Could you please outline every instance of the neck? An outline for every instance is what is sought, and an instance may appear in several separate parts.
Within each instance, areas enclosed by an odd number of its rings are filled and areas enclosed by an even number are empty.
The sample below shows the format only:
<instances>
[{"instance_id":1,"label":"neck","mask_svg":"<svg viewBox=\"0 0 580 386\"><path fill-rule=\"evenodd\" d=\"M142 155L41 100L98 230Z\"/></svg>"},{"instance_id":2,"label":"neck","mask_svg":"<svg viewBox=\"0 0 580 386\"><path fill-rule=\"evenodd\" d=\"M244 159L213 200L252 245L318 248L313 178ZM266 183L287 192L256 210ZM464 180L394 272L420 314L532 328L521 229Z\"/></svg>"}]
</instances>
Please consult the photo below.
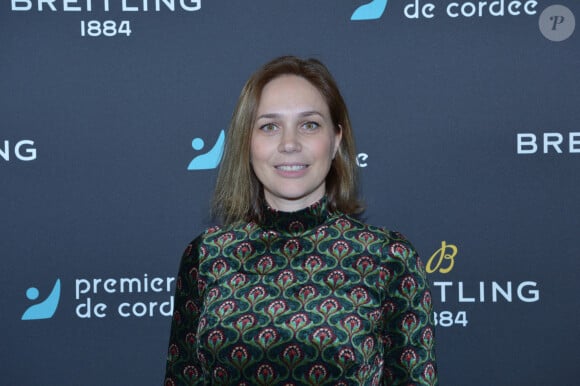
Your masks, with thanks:
<instances>
[{"instance_id":1,"label":"neck","mask_svg":"<svg viewBox=\"0 0 580 386\"><path fill-rule=\"evenodd\" d=\"M261 225L265 228L294 235L298 235L313 229L328 220L331 215L328 211L326 197L324 196L319 200L311 205L292 212L290 211L281 211L271 207L265 208L265 216L264 221Z\"/></svg>"},{"instance_id":2,"label":"neck","mask_svg":"<svg viewBox=\"0 0 580 386\"><path fill-rule=\"evenodd\" d=\"M324 186L321 186L322 189L318 189L310 194L294 199L288 199L277 197L271 194L267 191L264 192L264 197L266 202L269 207L278 211L285 212L296 212L309 207L318 202L324 197L325 193Z\"/></svg>"}]
</instances>

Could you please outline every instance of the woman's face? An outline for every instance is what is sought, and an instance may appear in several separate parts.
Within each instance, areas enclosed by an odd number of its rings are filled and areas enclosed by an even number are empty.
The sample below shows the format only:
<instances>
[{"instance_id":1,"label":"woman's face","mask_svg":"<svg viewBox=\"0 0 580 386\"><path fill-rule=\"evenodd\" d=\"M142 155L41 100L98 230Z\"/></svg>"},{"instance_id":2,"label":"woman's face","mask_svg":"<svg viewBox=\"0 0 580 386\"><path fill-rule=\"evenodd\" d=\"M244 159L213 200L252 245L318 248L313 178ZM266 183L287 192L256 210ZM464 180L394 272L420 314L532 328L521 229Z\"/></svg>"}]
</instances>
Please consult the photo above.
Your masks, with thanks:
<instances>
[{"instance_id":1,"label":"woman's face","mask_svg":"<svg viewBox=\"0 0 580 386\"><path fill-rule=\"evenodd\" d=\"M267 83L263 89L257 110L255 123L252 129L251 148L251 161L254 172L263 186L265 199L272 208L282 211L290 212L302 209L321 199L325 193L325 180L341 139L341 133L334 128L327 103L319 91L307 79L294 75L282 75Z\"/></svg>"}]
</instances>

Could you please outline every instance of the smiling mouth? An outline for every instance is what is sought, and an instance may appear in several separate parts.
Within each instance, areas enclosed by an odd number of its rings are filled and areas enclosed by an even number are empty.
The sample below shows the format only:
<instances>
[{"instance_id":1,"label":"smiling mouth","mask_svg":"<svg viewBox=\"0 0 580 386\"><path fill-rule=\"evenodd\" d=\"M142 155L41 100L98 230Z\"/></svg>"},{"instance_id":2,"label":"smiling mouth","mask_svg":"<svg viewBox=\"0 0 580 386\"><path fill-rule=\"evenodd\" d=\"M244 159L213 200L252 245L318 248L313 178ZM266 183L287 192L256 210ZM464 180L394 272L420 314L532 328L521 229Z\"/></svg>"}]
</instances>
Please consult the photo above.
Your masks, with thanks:
<instances>
[{"instance_id":1,"label":"smiling mouth","mask_svg":"<svg viewBox=\"0 0 580 386\"><path fill-rule=\"evenodd\" d=\"M278 165L274 167L278 170L292 172L295 171L299 171L307 168L308 166L309 165L301 164L295 164L291 165Z\"/></svg>"}]
</instances>

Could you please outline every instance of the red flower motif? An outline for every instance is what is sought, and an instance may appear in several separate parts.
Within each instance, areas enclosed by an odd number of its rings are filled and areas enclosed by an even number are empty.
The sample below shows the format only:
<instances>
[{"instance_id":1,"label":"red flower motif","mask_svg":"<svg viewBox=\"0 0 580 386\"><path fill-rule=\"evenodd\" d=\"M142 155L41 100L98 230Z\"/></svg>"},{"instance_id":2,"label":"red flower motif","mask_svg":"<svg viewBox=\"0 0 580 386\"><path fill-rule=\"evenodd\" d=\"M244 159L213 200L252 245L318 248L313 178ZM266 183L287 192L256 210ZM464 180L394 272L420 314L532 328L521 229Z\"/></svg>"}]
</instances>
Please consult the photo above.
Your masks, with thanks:
<instances>
[{"instance_id":1,"label":"red flower motif","mask_svg":"<svg viewBox=\"0 0 580 386\"><path fill-rule=\"evenodd\" d=\"M375 343L374 339L371 337L369 336L365 338L362 344L362 350L365 355L365 356L369 357L374 348L375 344Z\"/></svg>"},{"instance_id":2,"label":"red flower motif","mask_svg":"<svg viewBox=\"0 0 580 386\"><path fill-rule=\"evenodd\" d=\"M238 318L234 325L237 330L241 332L244 332L255 325L256 321L256 319L254 315L250 314L245 314L247 315L243 315Z\"/></svg>"},{"instance_id":3,"label":"red flower motif","mask_svg":"<svg viewBox=\"0 0 580 386\"><path fill-rule=\"evenodd\" d=\"M251 304L255 304L256 303L260 300L265 297L266 291L264 287L262 286L256 286L258 287L254 287L247 293L246 297Z\"/></svg>"},{"instance_id":4,"label":"red flower motif","mask_svg":"<svg viewBox=\"0 0 580 386\"><path fill-rule=\"evenodd\" d=\"M406 259L411 251L404 244L398 243L393 243L390 248L390 251L392 255L399 258Z\"/></svg>"},{"instance_id":5,"label":"red flower motif","mask_svg":"<svg viewBox=\"0 0 580 386\"><path fill-rule=\"evenodd\" d=\"M198 306L191 300L188 300L185 305L185 308L189 314L193 314L198 312L199 310Z\"/></svg>"},{"instance_id":6,"label":"red flower motif","mask_svg":"<svg viewBox=\"0 0 580 386\"><path fill-rule=\"evenodd\" d=\"M277 277L276 282L279 287L283 288L287 288L288 285L293 283L296 279L294 272L289 270L283 270Z\"/></svg>"},{"instance_id":7,"label":"red flower motif","mask_svg":"<svg viewBox=\"0 0 580 386\"><path fill-rule=\"evenodd\" d=\"M258 334L257 339L257 341L261 346L265 348L269 346L278 340L278 335L276 331L274 329L270 328L265 328Z\"/></svg>"},{"instance_id":8,"label":"red flower motif","mask_svg":"<svg viewBox=\"0 0 580 386\"><path fill-rule=\"evenodd\" d=\"M313 365L309 371L309 377L317 384L325 380L327 376L327 372L326 368L322 365L319 364Z\"/></svg>"},{"instance_id":9,"label":"red flower motif","mask_svg":"<svg viewBox=\"0 0 580 386\"><path fill-rule=\"evenodd\" d=\"M341 306L337 300L333 298L329 298L325 300L318 306L318 310L327 317L332 314L339 310Z\"/></svg>"},{"instance_id":10,"label":"red flower motif","mask_svg":"<svg viewBox=\"0 0 580 386\"><path fill-rule=\"evenodd\" d=\"M266 312L273 318L283 313L287 308L285 301L281 300L275 300L268 306Z\"/></svg>"},{"instance_id":11,"label":"red flower motif","mask_svg":"<svg viewBox=\"0 0 580 386\"><path fill-rule=\"evenodd\" d=\"M243 243L236 247L234 254L235 257L242 262L244 262L253 254L254 250L251 244L246 242Z\"/></svg>"},{"instance_id":12,"label":"red flower motif","mask_svg":"<svg viewBox=\"0 0 580 386\"><path fill-rule=\"evenodd\" d=\"M192 267L188 272L189 277L192 282L196 282L198 279L198 270L196 267Z\"/></svg>"},{"instance_id":13,"label":"red flower motif","mask_svg":"<svg viewBox=\"0 0 580 386\"><path fill-rule=\"evenodd\" d=\"M422 307L426 310L429 311L432 309L432 299L430 291L426 291L424 294L422 299L421 302Z\"/></svg>"},{"instance_id":14,"label":"red flower motif","mask_svg":"<svg viewBox=\"0 0 580 386\"><path fill-rule=\"evenodd\" d=\"M423 332L421 336L421 340L423 345L430 348L433 344L433 340L434 336L433 331L430 327L426 327Z\"/></svg>"},{"instance_id":15,"label":"red flower motif","mask_svg":"<svg viewBox=\"0 0 580 386\"><path fill-rule=\"evenodd\" d=\"M363 231L357 235L357 239L362 243L365 245L368 245L376 239L376 238L372 233L365 231Z\"/></svg>"},{"instance_id":16,"label":"red flower motif","mask_svg":"<svg viewBox=\"0 0 580 386\"><path fill-rule=\"evenodd\" d=\"M188 345L193 346L196 342L196 335L192 332L190 332L186 334L185 340Z\"/></svg>"},{"instance_id":17,"label":"red flower motif","mask_svg":"<svg viewBox=\"0 0 580 386\"><path fill-rule=\"evenodd\" d=\"M297 314L292 316L286 323L291 330L295 332L310 323L310 321L308 315L304 313L299 313Z\"/></svg>"},{"instance_id":18,"label":"red flower motif","mask_svg":"<svg viewBox=\"0 0 580 386\"><path fill-rule=\"evenodd\" d=\"M351 250L349 244L342 240L337 240L339 241L335 241L331 247L331 251L333 255L334 256L338 259L341 260L348 255Z\"/></svg>"},{"instance_id":19,"label":"red flower motif","mask_svg":"<svg viewBox=\"0 0 580 386\"><path fill-rule=\"evenodd\" d=\"M256 264L256 271L260 273L261 274L266 274L270 272L274 266L274 263L272 257L268 256L263 256Z\"/></svg>"},{"instance_id":20,"label":"red flower motif","mask_svg":"<svg viewBox=\"0 0 580 386\"><path fill-rule=\"evenodd\" d=\"M352 336L352 335L360 330L362 324L361 320L358 316L354 315L348 315L341 323L348 334Z\"/></svg>"},{"instance_id":21,"label":"red flower motif","mask_svg":"<svg viewBox=\"0 0 580 386\"><path fill-rule=\"evenodd\" d=\"M303 353L299 346L294 344L290 344L292 345L287 346L282 353L282 361L290 368L294 368L297 364L301 362L303 358Z\"/></svg>"},{"instance_id":22,"label":"red flower motif","mask_svg":"<svg viewBox=\"0 0 580 386\"><path fill-rule=\"evenodd\" d=\"M212 265L211 273L217 278L221 277L222 276L229 270L229 266L225 260L223 259L217 259Z\"/></svg>"},{"instance_id":23,"label":"red flower motif","mask_svg":"<svg viewBox=\"0 0 580 386\"><path fill-rule=\"evenodd\" d=\"M187 378L189 379L193 379L199 377L199 372L197 368L193 366L186 366L183 371L183 375Z\"/></svg>"},{"instance_id":24,"label":"red flower motif","mask_svg":"<svg viewBox=\"0 0 580 386\"><path fill-rule=\"evenodd\" d=\"M320 257L315 255L310 255L305 261L303 265L304 269L311 275L316 272L320 270L323 266L323 262L321 258Z\"/></svg>"},{"instance_id":25,"label":"red flower motif","mask_svg":"<svg viewBox=\"0 0 580 386\"><path fill-rule=\"evenodd\" d=\"M283 248L286 257L291 258L297 255L300 250L300 246L299 242L295 239L289 239L285 244Z\"/></svg>"},{"instance_id":26,"label":"red flower motif","mask_svg":"<svg viewBox=\"0 0 580 386\"><path fill-rule=\"evenodd\" d=\"M297 296L298 300L304 305L309 301L317 296L317 291L315 287L308 285L301 288L296 296Z\"/></svg>"},{"instance_id":27,"label":"red flower motif","mask_svg":"<svg viewBox=\"0 0 580 386\"><path fill-rule=\"evenodd\" d=\"M354 351L350 348L346 347L339 350L335 357L336 362L338 363L340 367L344 368L355 363L355 355Z\"/></svg>"},{"instance_id":28,"label":"red flower motif","mask_svg":"<svg viewBox=\"0 0 580 386\"><path fill-rule=\"evenodd\" d=\"M243 286L247 282L247 278L245 274L241 273L236 273L238 274L233 275L229 282L230 286L233 288L239 288Z\"/></svg>"},{"instance_id":29,"label":"red flower motif","mask_svg":"<svg viewBox=\"0 0 580 386\"><path fill-rule=\"evenodd\" d=\"M228 377L228 373L226 369L220 366L218 366L214 369L213 373L215 378L223 380Z\"/></svg>"},{"instance_id":30,"label":"red flower motif","mask_svg":"<svg viewBox=\"0 0 580 386\"><path fill-rule=\"evenodd\" d=\"M317 346L322 347L323 347L331 343L335 338L335 336L331 329L330 329L326 327L320 327L312 333L311 338L312 342L316 344Z\"/></svg>"},{"instance_id":31,"label":"red flower motif","mask_svg":"<svg viewBox=\"0 0 580 386\"><path fill-rule=\"evenodd\" d=\"M341 270L334 270L327 275L326 281L329 286L334 290L341 287L344 284L345 280L345 275L343 271Z\"/></svg>"},{"instance_id":32,"label":"red flower motif","mask_svg":"<svg viewBox=\"0 0 580 386\"><path fill-rule=\"evenodd\" d=\"M341 218L336 221L336 226L342 230L343 231L344 231L351 228L352 226L351 222L346 219L342 218Z\"/></svg>"},{"instance_id":33,"label":"red flower motif","mask_svg":"<svg viewBox=\"0 0 580 386\"><path fill-rule=\"evenodd\" d=\"M404 350L402 354L401 353L400 361L402 365L408 369L411 369L416 366L417 362L417 355L416 353L413 349L409 348L405 350Z\"/></svg>"},{"instance_id":34,"label":"red flower motif","mask_svg":"<svg viewBox=\"0 0 580 386\"><path fill-rule=\"evenodd\" d=\"M231 357L234 361L236 363L239 365L242 365L249 360L249 353L247 349L243 346L237 346L233 348L231 353Z\"/></svg>"},{"instance_id":35,"label":"red flower motif","mask_svg":"<svg viewBox=\"0 0 580 386\"><path fill-rule=\"evenodd\" d=\"M229 315L234 312L237 308L237 306L235 302L231 301L224 301L219 307L217 311L217 314L222 318L223 318Z\"/></svg>"},{"instance_id":36,"label":"red flower motif","mask_svg":"<svg viewBox=\"0 0 580 386\"><path fill-rule=\"evenodd\" d=\"M409 275L404 278L403 279L400 286L400 290L402 294L402 295L408 299L410 299L414 296L417 291L417 283L414 277L410 275Z\"/></svg>"},{"instance_id":37,"label":"red flower motif","mask_svg":"<svg viewBox=\"0 0 580 386\"><path fill-rule=\"evenodd\" d=\"M413 313L407 313L404 317L401 323L401 328L407 336L409 336L417 329L418 325L418 321L417 316Z\"/></svg>"},{"instance_id":38,"label":"red flower motif","mask_svg":"<svg viewBox=\"0 0 580 386\"><path fill-rule=\"evenodd\" d=\"M292 232L296 233L300 233L303 232L304 228L304 224L302 222L298 221L294 221L290 223L288 229Z\"/></svg>"},{"instance_id":39,"label":"red flower motif","mask_svg":"<svg viewBox=\"0 0 580 386\"><path fill-rule=\"evenodd\" d=\"M349 297L355 306L359 306L363 304L368 303L370 300L369 295L366 289L362 287L356 287L351 290Z\"/></svg>"},{"instance_id":40,"label":"red flower motif","mask_svg":"<svg viewBox=\"0 0 580 386\"><path fill-rule=\"evenodd\" d=\"M360 256L353 264L353 268L360 274L364 277L365 276L369 273L374 270L375 266L374 261L368 256Z\"/></svg>"},{"instance_id":41,"label":"red flower motif","mask_svg":"<svg viewBox=\"0 0 580 386\"><path fill-rule=\"evenodd\" d=\"M433 384L434 381L436 376L436 372L434 367L433 364L429 363L425 366L423 373L423 378L429 382L429 384Z\"/></svg>"},{"instance_id":42,"label":"red flower motif","mask_svg":"<svg viewBox=\"0 0 580 386\"><path fill-rule=\"evenodd\" d=\"M274 377L274 370L271 365L265 364L261 364L263 365L260 365L257 371L257 376L262 380L268 380Z\"/></svg>"},{"instance_id":43,"label":"red flower motif","mask_svg":"<svg viewBox=\"0 0 580 386\"><path fill-rule=\"evenodd\" d=\"M223 345L225 338L225 336L222 331L216 330L210 332L207 339L208 343L214 350L219 347Z\"/></svg>"},{"instance_id":44,"label":"red flower motif","mask_svg":"<svg viewBox=\"0 0 580 386\"><path fill-rule=\"evenodd\" d=\"M168 351L168 358L170 362L172 362L176 360L179 356L180 352L178 346L175 344L171 344Z\"/></svg>"}]
</instances>

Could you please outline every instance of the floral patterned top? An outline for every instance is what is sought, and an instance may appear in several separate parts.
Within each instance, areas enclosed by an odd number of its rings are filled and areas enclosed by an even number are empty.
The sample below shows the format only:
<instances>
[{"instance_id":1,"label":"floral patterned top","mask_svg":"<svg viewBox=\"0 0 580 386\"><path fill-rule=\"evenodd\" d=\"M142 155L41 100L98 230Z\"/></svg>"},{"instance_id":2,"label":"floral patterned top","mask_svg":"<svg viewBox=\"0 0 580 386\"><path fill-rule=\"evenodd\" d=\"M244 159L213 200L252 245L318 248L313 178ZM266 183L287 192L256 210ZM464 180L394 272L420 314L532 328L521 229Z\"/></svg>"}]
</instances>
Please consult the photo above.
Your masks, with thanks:
<instances>
[{"instance_id":1,"label":"floral patterned top","mask_svg":"<svg viewBox=\"0 0 580 386\"><path fill-rule=\"evenodd\" d=\"M269 209L264 224L250 223L222 228L210 228L188 246L183 256L177 280L166 373L165 385L437 385L437 377L435 364L432 301L423 266L413 247L401 234L368 225L341 213L330 213L325 199L294 214Z\"/></svg>"}]
</instances>

